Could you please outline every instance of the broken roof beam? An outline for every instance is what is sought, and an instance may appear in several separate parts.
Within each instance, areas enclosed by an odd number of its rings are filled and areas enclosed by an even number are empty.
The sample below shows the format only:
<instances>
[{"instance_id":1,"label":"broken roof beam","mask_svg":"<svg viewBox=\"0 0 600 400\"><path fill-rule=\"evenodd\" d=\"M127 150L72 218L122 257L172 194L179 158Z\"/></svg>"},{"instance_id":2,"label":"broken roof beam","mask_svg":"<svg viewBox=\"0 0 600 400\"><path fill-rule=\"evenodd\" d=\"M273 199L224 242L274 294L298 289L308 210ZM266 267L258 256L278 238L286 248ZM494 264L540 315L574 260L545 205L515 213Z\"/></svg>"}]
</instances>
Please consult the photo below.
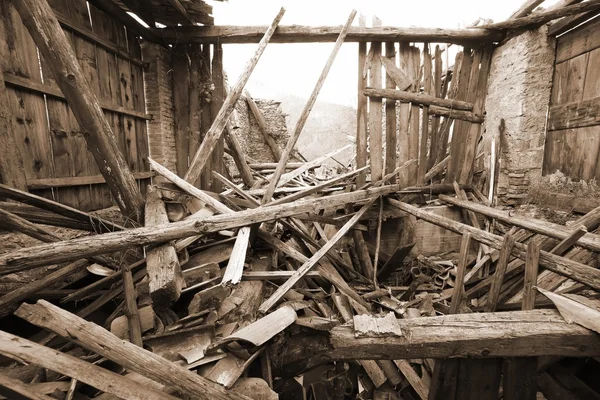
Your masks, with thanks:
<instances>
[{"instance_id":1,"label":"broken roof beam","mask_svg":"<svg viewBox=\"0 0 600 400\"><path fill-rule=\"evenodd\" d=\"M333 360L384 359L394 360L428 358L458 358L521 357L547 355L554 355L578 357L596 356L600 354L600 335L576 324L567 323L556 310L534 310L509 312L460 314L425 318L401 319L397 321L403 336L371 337L357 337L352 326L346 325L333 328L329 334L314 335L310 337L299 335L293 336L273 348L274 367L288 375L298 375L308 369Z\"/></svg>"},{"instance_id":2,"label":"broken roof beam","mask_svg":"<svg viewBox=\"0 0 600 400\"><path fill-rule=\"evenodd\" d=\"M43 300L39 300L36 304L23 304L14 314L35 325L49 330L117 363L125 368L182 392L194 398L207 399L248 399L247 397L227 390L199 375L165 359L158 355L120 339L103 328L93 323L89 322Z\"/></svg>"},{"instance_id":3,"label":"broken roof beam","mask_svg":"<svg viewBox=\"0 0 600 400\"><path fill-rule=\"evenodd\" d=\"M140 246L163 243L173 240L214 232L247 226L256 223L269 221L306 213L314 213L322 209L340 208L349 203L362 203L376 197L400 191L400 185L389 185L380 187L312 199L304 199L290 203L273 206L265 206L238 212L217 215L201 219L192 219L151 227L135 228L124 231L77 238L49 244L25 248L0 256L0 270L4 271L17 269L22 270L44 265L48 265L59 262L74 260L98 254L104 254Z\"/></svg>"},{"instance_id":4,"label":"broken roof beam","mask_svg":"<svg viewBox=\"0 0 600 400\"><path fill-rule=\"evenodd\" d=\"M196 25L196 21L191 17L187 11L183 6L179 0L167 0L170 5L190 24L192 25Z\"/></svg>"},{"instance_id":5,"label":"broken roof beam","mask_svg":"<svg viewBox=\"0 0 600 400\"><path fill-rule=\"evenodd\" d=\"M509 19L514 19L524 17L528 15L537 7L545 1L546 0L526 0L525 3L521 5L521 7L510 16Z\"/></svg>"},{"instance_id":6,"label":"broken roof beam","mask_svg":"<svg viewBox=\"0 0 600 400\"><path fill-rule=\"evenodd\" d=\"M503 241L502 237L432 213L405 203L392 199L388 199L390 204L418 218L460 234L468 232L472 234L473 239L496 249L501 249ZM540 265L551 271L563 276L567 277L596 289L600 289L600 271L587 265L548 252L542 251L540 255ZM512 254L522 260L526 259L527 250L525 245L521 243L515 243Z\"/></svg>"},{"instance_id":7,"label":"broken roof beam","mask_svg":"<svg viewBox=\"0 0 600 400\"><path fill-rule=\"evenodd\" d=\"M114 199L125 217L139 220L142 214L144 201L136 181L117 143L116 138L96 96L91 89L71 45L46 0L14 0L13 4L21 17L24 24L51 70L56 82L65 96L82 131L86 132L84 136L87 146L106 181Z\"/></svg>"},{"instance_id":8,"label":"broken roof beam","mask_svg":"<svg viewBox=\"0 0 600 400\"><path fill-rule=\"evenodd\" d=\"M488 42L497 42L503 39L502 33L480 29L445 29L423 28L373 27L350 27L345 42L395 41L441 43L454 43L458 44ZM156 29L153 31L168 43L258 43L267 30L267 26L212 26L208 27L175 27L167 29ZM306 43L335 42L342 30L342 26L322 26L316 27L310 26L294 25L292 26L279 26L271 39L271 43Z\"/></svg>"},{"instance_id":9,"label":"broken roof beam","mask_svg":"<svg viewBox=\"0 0 600 400\"><path fill-rule=\"evenodd\" d=\"M600 10L600 0L590 0L582 3L568 6L562 8L554 9L533 14L526 17L511 19L501 22L482 26L486 31L491 30L496 30L519 29L542 25L553 20L568 16L594 11ZM479 27L475 27L472 29L480 29Z\"/></svg>"}]
</instances>

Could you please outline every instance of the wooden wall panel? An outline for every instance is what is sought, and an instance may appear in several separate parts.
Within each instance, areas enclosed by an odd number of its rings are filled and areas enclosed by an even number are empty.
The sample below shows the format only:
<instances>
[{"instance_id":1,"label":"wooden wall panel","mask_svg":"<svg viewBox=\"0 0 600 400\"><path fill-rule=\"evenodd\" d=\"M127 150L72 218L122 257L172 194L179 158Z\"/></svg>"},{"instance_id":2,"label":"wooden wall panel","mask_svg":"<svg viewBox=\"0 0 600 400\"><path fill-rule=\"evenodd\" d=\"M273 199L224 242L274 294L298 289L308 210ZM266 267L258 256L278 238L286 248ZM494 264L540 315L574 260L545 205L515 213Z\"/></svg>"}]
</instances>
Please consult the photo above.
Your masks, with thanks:
<instances>
[{"instance_id":1,"label":"wooden wall panel","mask_svg":"<svg viewBox=\"0 0 600 400\"><path fill-rule=\"evenodd\" d=\"M600 179L599 155L600 151L600 20L595 20L559 38L557 44L557 54L548 122L542 175L554 174L557 170L575 181L582 180Z\"/></svg>"},{"instance_id":2,"label":"wooden wall panel","mask_svg":"<svg viewBox=\"0 0 600 400\"><path fill-rule=\"evenodd\" d=\"M0 65L4 73L23 82L8 81L15 136L26 165L26 173L28 181L53 178L58 182L63 178L71 183L47 190L35 190L40 194L69 205L85 210L104 208L114 204L106 184L91 184L89 179L80 179L81 184L73 183L73 177L97 177L99 173L96 163L88 151L84 135L64 99L54 94L48 96L44 94L59 92L44 59L39 60L36 46L9 2L2 2L0 11L4 17L0 22ZM136 173L148 171L148 142L146 128L143 71L141 67L141 48L133 35L126 36L125 27L118 24L110 17L83 0L49 0L50 4L62 20L66 20L71 27L62 26L90 86L105 108L115 111L104 111L131 168ZM37 84L38 89L30 89ZM139 183L145 185L147 181Z\"/></svg>"}]
</instances>

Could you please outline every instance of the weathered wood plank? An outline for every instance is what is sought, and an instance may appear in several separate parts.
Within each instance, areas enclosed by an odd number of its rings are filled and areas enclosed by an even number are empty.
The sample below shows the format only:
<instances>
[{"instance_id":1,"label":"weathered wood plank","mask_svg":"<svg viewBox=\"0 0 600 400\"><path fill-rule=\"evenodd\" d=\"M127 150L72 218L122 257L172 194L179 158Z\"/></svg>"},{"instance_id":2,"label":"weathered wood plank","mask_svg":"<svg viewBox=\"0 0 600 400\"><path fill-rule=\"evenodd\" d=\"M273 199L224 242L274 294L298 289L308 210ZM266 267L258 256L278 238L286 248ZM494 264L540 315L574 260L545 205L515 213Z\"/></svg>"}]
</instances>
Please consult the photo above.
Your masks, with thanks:
<instances>
[{"instance_id":1,"label":"weathered wood plank","mask_svg":"<svg viewBox=\"0 0 600 400\"><path fill-rule=\"evenodd\" d=\"M392 41L457 43L462 44L466 42L494 42L501 41L503 37L502 33L489 31L482 29L442 29L420 28L401 28L389 27L351 27L348 33L347 42L355 42ZM167 43L185 43L189 42L204 43L258 43L267 30L267 26L211 26L209 27L173 27L168 30L154 30ZM294 26L280 26L272 39L272 43L298 43L335 42L340 34L342 27L322 26L317 27L311 26L292 25Z\"/></svg>"},{"instance_id":2,"label":"weathered wood plank","mask_svg":"<svg viewBox=\"0 0 600 400\"><path fill-rule=\"evenodd\" d=\"M591 99L553 106L549 109L548 126L548 130L560 130L574 128L578 128L590 126L600 125L600 97L596 97Z\"/></svg>"},{"instance_id":3,"label":"weathered wood plank","mask_svg":"<svg viewBox=\"0 0 600 400\"><path fill-rule=\"evenodd\" d=\"M567 60L600 47L600 39L597 34L597 30L600 25L600 21L596 20L568 33L560 37L557 42L557 48L556 63L560 63Z\"/></svg>"}]
</instances>

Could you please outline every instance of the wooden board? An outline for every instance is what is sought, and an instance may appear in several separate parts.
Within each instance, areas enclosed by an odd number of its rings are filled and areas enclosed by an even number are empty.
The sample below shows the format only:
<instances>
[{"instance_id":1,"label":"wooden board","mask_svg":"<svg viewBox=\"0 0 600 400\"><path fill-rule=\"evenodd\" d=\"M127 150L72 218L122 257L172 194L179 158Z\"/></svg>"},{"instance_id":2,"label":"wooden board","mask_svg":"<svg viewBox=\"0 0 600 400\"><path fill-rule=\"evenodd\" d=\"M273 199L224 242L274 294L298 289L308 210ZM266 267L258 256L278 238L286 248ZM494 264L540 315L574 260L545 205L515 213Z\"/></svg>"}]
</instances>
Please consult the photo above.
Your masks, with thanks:
<instances>
[{"instance_id":1,"label":"wooden board","mask_svg":"<svg viewBox=\"0 0 600 400\"><path fill-rule=\"evenodd\" d=\"M598 35L598 30L600 27L600 20L597 19L586 25L568 33L558 39L557 48L557 54L556 58L557 62L561 62L577 56L600 47L600 35Z\"/></svg>"}]
</instances>

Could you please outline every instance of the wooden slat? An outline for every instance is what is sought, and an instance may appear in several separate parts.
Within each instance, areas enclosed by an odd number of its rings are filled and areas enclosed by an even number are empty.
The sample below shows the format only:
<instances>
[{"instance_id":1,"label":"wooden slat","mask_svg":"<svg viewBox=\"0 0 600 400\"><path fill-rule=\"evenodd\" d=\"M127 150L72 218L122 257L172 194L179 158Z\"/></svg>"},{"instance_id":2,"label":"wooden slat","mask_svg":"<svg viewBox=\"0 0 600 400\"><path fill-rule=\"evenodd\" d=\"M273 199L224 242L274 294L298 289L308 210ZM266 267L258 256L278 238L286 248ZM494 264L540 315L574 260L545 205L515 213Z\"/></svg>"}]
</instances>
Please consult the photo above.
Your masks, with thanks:
<instances>
[{"instance_id":1,"label":"wooden slat","mask_svg":"<svg viewBox=\"0 0 600 400\"><path fill-rule=\"evenodd\" d=\"M211 115L215 117L215 123L225 100L226 92L225 88L223 58L223 48L221 44L213 44L212 75L212 80L214 87L211 99ZM224 153L224 139L222 135L216 142L211 155L211 160L212 170L224 175L223 157ZM211 183L211 190L217 193L221 191L221 182L213 180ZM192 156L190 153L190 160Z\"/></svg>"},{"instance_id":2,"label":"wooden slat","mask_svg":"<svg viewBox=\"0 0 600 400\"><path fill-rule=\"evenodd\" d=\"M357 97L357 121L356 144L356 162L357 168L361 168L367 165L367 108L368 100L363 91L366 87L368 82L366 65L367 53L367 45L365 41L358 44L358 75L357 82L358 86ZM357 184L360 188L365 184L366 174L361 174L357 180ZM365 17L361 14L359 22L361 26L365 26Z\"/></svg>"},{"instance_id":3,"label":"wooden slat","mask_svg":"<svg viewBox=\"0 0 600 400\"><path fill-rule=\"evenodd\" d=\"M188 155L189 142L188 137L190 120L189 115L191 111L189 101L190 103L189 88L190 83L189 70L189 59L185 46L179 46L174 49L173 60L173 95L175 134L176 162L177 174L182 178L188 168Z\"/></svg>"},{"instance_id":4,"label":"wooden slat","mask_svg":"<svg viewBox=\"0 0 600 400\"><path fill-rule=\"evenodd\" d=\"M597 30L600 25L600 20L594 20L594 21L568 33L558 39L557 46L556 62L559 63L600 47L600 38L597 34Z\"/></svg>"},{"instance_id":5,"label":"wooden slat","mask_svg":"<svg viewBox=\"0 0 600 400\"><path fill-rule=\"evenodd\" d=\"M600 125L600 97L596 97L592 99L563 104L550 107L548 119L548 130L560 130L572 128L578 128L597 125Z\"/></svg>"},{"instance_id":6,"label":"wooden slat","mask_svg":"<svg viewBox=\"0 0 600 400\"><path fill-rule=\"evenodd\" d=\"M369 114L368 118L369 136L369 156L371 168L371 181L379 181L383 176L383 157L382 106L382 102L381 98L369 97ZM372 54L372 59L370 56L369 75L369 86L375 89L382 88L382 64L380 59L382 52L382 42L371 42L370 55ZM376 25L379 20L374 17L372 25Z\"/></svg>"},{"instance_id":7,"label":"wooden slat","mask_svg":"<svg viewBox=\"0 0 600 400\"><path fill-rule=\"evenodd\" d=\"M525 269L524 288L522 307L523 310L533 310L535 307L535 299L536 293L533 287L536 283L538 278L538 273L540 253L540 244L533 239L529 241L527 248L527 252Z\"/></svg>"},{"instance_id":8,"label":"wooden slat","mask_svg":"<svg viewBox=\"0 0 600 400\"><path fill-rule=\"evenodd\" d=\"M427 164L428 148L430 139L429 130L429 107L424 104L422 111L422 116L420 142L419 159L417 175L417 183L422 186L425 182L425 175L427 171ZM425 43L423 53L423 94L431 96L432 78L432 60L429 47L429 43Z\"/></svg>"},{"instance_id":9,"label":"wooden slat","mask_svg":"<svg viewBox=\"0 0 600 400\"><path fill-rule=\"evenodd\" d=\"M396 101L387 98L385 102L386 140L385 167L384 175L390 173L396 169L397 159L396 161L397 150ZM395 42L385 42L385 49L385 58L389 64L396 65L396 59ZM396 85L395 80L390 76L389 71L386 75L386 88L391 89L395 89ZM397 181L394 176L389 182L394 183Z\"/></svg>"}]
</instances>

